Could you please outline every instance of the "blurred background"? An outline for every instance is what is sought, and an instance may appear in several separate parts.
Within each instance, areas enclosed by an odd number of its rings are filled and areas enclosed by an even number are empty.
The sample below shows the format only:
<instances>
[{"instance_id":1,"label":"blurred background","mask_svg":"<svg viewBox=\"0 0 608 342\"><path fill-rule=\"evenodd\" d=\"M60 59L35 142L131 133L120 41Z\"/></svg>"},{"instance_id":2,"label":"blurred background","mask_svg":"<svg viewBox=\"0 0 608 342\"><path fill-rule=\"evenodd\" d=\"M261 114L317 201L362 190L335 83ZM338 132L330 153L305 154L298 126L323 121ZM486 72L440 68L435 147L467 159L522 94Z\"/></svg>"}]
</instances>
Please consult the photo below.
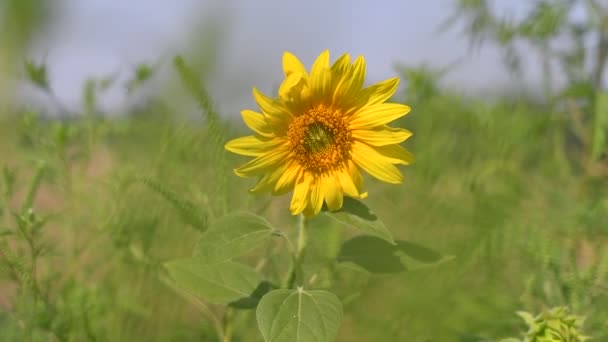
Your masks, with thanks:
<instances>
[{"instance_id":1,"label":"blurred background","mask_svg":"<svg viewBox=\"0 0 608 342\"><path fill-rule=\"evenodd\" d=\"M377 276L338 267L335 261L342 241L358 232L321 217L315 223L305 267L318 276L318 286L338 294L346 309L338 341L492 341L519 336L526 327L515 311L537 312L560 304L587 318L583 329L598 341L608 341L608 101L604 68L608 57L608 2L601 0L459 0L367 2L325 1L65 0L0 0L0 327L1 341L197 341L217 341L218 321L234 314L234 341L261 341L251 309L232 312L180 295L168 284L163 262L188 255L208 222L236 209L259 213L291 235L297 222L288 213L289 197L251 196L246 192L255 181L239 179L230 171L247 159L227 154L222 145L231 138L247 134L238 112L255 106L250 90L255 86L267 94L275 93L282 79L281 58L285 50L295 53L308 67L320 52L329 48L333 60L344 52L367 57L367 85L397 75L403 82L392 100L412 106L412 113L394 124L415 133L404 145L416 155L416 164L403 169L407 182L393 187L366 177L370 195L366 201L397 238L425 245L455 259L437 266L389 276ZM253 266L262 257L266 277L275 282L290 263L280 241L242 259Z\"/></svg>"},{"instance_id":2,"label":"blurred background","mask_svg":"<svg viewBox=\"0 0 608 342\"><path fill-rule=\"evenodd\" d=\"M335 57L347 52L368 58L370 83L395 75L395 65L425 65L439 69L451 66L451 71L443 80L446 86L477 94L496 93L507 88L526 88L533 91L540 82L541 71L533 67L521 78L514 79L502 65L499 51L493 45L471 53L468 38L462 34L463 23L458 23L449 29L442 29L447 20L454 15L455 1L447 0L422 3L414 1L388 1L381 4L353 5L347 1L326 2L320 1L288 3L276 0L254 3L247 1L145 1L57 0L39 7L29 0L18 6L35 8L42 21L28 34L28 40L24 47L24 54L38 62L44 61L49 70L49 79L58 98L73 107L78 105L80 89L88 77L115 74L127 78L129 69L141 62L164 65L177 53L189 53L202 64L206 58L214 64L205 76L209 82L209 89L223 112L235 115L245 106L253 106L250 88L254 85L268 92L278 85L282 76L280 65L283 51L291 51L309 64L320 51L328 48ZM500 0L492 2L492 7L515 17L522 16L533 6L533 2ZM114 89L102 102L114 109L125 94L119 89ZM532 64L534 52L524 51L524 64ZM156 83L163 83L167 80L161 77Z\"/></svg>"}]
</instances>

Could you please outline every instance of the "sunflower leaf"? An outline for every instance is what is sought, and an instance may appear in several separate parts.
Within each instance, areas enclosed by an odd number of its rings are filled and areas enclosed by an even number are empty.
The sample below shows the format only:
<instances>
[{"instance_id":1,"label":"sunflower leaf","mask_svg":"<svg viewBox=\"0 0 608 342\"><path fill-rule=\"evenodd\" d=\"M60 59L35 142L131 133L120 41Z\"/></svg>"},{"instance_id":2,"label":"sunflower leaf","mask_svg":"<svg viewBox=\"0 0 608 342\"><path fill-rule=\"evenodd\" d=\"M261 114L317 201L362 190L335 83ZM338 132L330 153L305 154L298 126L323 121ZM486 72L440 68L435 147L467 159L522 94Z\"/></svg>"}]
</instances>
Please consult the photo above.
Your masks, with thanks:
<instances>
[{"instance_id":1,"label":"sunflower leaf","mask_svg":"<svg viewBox=\"0 0 608 342\"><path fill-rule=\"evenodd\" d=\"M396 273L414 270L439 264L452 259L452 256L444 256L439 253L428 248L411 242L398 240L393 244L374 236L362 235L353 238L345 242L342 246L337 258L338 262L352 263L371 273L380 274Z\"/></svg>"},{"instance_id":2,"label":"sunflower leaf","mask_svg":"<svg viewBox=\"0 0 608 342\"><path fill-rule=\"evenodd\" d=\"M342 304L334 294L324 291L308 291L298 288L297 290L285 289L271 291L263 297L258 306L256 313L258 325L263 337L266 342L280 342L284 341L295 342L313 341L318 342L329 342L334 340L337 334L343 314Z\"/></svg>"},{"instance_id":3,"label":"sunflower leaf","mask_svg":"<svg viewBox=\"0 0 608 342\"><path fill-rule=\"evenodd\" d=\"M394 239L391 233L380 219L363 203L355 199L346 196L344 199L342 208L336 212L325 211L325 214L338 221L344 224L358 228L369 234L382 239L394 245Z\"/></svg>"},{"instance_id":4,"label":"sunflower leaf","mask_svg":"<svg viewBox=\"0 0 608 342\"><path fill-rule=\"evenodd\" d=\"M252 213L243 212L230 214L223 217L212 223L208 230L202 234L194 253L194 258L204 263L215 263L229 260L229 259L240 256L250 251L256 247L268 241L271 237L274 230L270 223L263 218Z\"/></svg>"},{"instance_id":5,"label":"sunflower leaf","mask_svg":"<svg viewBox=\"0 0 608 342\"><path fill-rule=\"evenodd\" d=\"M228 304L245 300L256 297L256 293L263 282L262 276L256 271L250 267L242 264L229 261L213 264L203 264L194 259L177 259L164 264L170 276L178 287L193 295L203 298L212 303L221 304Z\"/></svg>"}]
</instances>

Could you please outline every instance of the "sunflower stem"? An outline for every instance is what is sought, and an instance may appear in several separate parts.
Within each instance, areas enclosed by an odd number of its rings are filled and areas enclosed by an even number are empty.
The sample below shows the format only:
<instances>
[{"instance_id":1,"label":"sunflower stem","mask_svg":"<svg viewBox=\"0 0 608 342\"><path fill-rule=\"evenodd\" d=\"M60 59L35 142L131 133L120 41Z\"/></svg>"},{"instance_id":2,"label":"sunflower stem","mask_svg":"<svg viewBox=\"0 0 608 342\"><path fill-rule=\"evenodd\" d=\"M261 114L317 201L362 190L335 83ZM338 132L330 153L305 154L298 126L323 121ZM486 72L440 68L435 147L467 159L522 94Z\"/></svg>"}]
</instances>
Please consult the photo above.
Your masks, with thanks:
<instances>
[{"instance_id":1,"label":"sunflower stem","mask_svg":"<svg viewBox=\"0 0 608 342\"><path fill-rule=\"evenodd\" d=\"M296 256L299 260L301 262L304 255L306 244L307 246L308 235L307 237L308 222L306 218L303 214L300 214L299 221L299 232L297 244L297 252Z\"/></svg>"},{"instance_id":2,"label":"sunflower stem","mask_svg":"<svg viewBox=\"0 0 608 342\"><path fill-rule=\"evenodd\" d=\"M232 308L227 308L224 314L222 325L223 327L223 337L222 341L225 342L230 342L232 341L233 331L233 320L234 312Z\"/></svg>"},{"instance_id":3,"label":"sunflower stem","mask_svg":"<svg viewBox=\"0 0 608 342\"><path fill-rule=\"evenodd\" d=\"M298 282L301 286L304 278L302 267L302 264L305 253L308 238L307 234L308 224L306 217L300 213L298 229L298 233L297 248L293 257L293 261L291 271L288 279L287 288L294 288L295 283Z\"/></svg>"}]
</instances>

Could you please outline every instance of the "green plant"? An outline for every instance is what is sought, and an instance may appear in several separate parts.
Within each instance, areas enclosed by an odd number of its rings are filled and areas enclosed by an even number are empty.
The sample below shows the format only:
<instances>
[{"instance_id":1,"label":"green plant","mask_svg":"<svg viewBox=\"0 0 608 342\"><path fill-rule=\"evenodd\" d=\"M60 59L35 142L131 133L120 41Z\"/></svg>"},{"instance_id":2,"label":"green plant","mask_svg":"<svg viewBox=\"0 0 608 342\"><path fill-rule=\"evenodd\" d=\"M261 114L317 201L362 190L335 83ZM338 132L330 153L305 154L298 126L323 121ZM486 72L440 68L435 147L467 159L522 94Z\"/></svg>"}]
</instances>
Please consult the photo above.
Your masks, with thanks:
<instances>
[{"instance_id":1,"label":"green plant","mask_svg":"<svg viewBox=\"0 0 608 342\"><path fill-rule=\"evenodd\" d=\"M223 341L231 341L234 333L233 320L237 310L256 309L257 325L265 341L333 341L337 335L343 313L343 307L338 297L327 290L327 280L317 286L319 277L331 277L338 265L348 263L372 273L398 273L442 262L448 259L427 248L406 241L396 240L378 217L365 204L351 197L343 197L340 193L340 206L331 210L325 208L322 212L343 224L361 229L368 234L355 237L343 243L338 252L323 262L319 269L311 275L304 266L309 240L324 239L310 232L309 221L314 215L302 206L296 241L292 243L292 234L287 233L286 229L279 229L265 219L252 213L230 213L214 220L202 234L191 257L171 261L165 264L169 276L179 288L207 302L226 307L220 320L207 305L201 306L216 324L217 336ZM175 64L186 85L194 92L207 115L207 124L214 136L221 136L215 113L211 108L207 93L181 58L177 57ZM290 256L291 261L287 270L265 266L272 255L262 255L255 267L238 262L238 258L272 242L273 237L280 237L285 242L277 247L286 248L286 253L272 248L273 254ZM225 146L233 151L244 151L248 147L239 141L249 139L251 144L258 143L247 137L234 140ZM167 191L162 191L163 196L173 203L182 203ZM381 98L382 84L377 91ZM179 209L186 207L180 204L175 207ZM252 124L258 130L261 124ZM335 205L327 199L329 207ZM296 210L292 201L291 211ZM332 239L331 244L340 243Z\"/></svg>"},{"instance_id":2,"label":"green plant","mask_svg":"<svg viewBox=\"0 0 608 342\"><path fill-rule=\"evenodd\" d=\"M606 157L608 124L603 77L606 64L608 60L608 9L598 0L535 0L523 16L510 12L502 15L497 12L492 1L482 0L458 0L456 4L456 13L445 22L444 27L449 27L459 21L465 21L465 33L469 36L472 48L489 41L500 47L503 52L505 64L518 79L522 79L524 67L522 63L524 51L529 51L528 47L535 51L540 65L544 98L549 104L551 108L556 107L570 115L566 130L572 133L584 147L584 152L576 160L593 176L606 175ZM566 78L565 84L561 88L556 88L557 78Z\"/></svg>"},{"instance_id":3,"label":"green plant","mask_svg":"<svg viewBox=\"0 0 608 342\"><path fill-rule=\"evenodd\" d=\"M523 342L550 342L554 341L567 342L584 342L590 338L582 333L582 327L584 319L585 318L569 314L567 307L557 307L550 310L546 310L536 316L526 312L518 312L518 314L525 322L528 326L528 331L524 333ZM502 342L517 341L521 341L515 338L502 340Z\"/></svg>"}]
</instances>

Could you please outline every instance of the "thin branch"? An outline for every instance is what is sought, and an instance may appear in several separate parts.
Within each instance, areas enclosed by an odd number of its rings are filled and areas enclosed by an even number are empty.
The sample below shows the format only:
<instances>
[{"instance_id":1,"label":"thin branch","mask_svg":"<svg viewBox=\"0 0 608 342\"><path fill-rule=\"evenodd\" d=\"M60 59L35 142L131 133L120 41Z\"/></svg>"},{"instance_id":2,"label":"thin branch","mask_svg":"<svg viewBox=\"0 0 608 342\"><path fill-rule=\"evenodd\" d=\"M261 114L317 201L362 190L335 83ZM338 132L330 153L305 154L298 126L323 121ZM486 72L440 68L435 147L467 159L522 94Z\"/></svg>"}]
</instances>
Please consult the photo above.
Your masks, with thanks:
<instances>
[{"instance_id":1,"label":"thin branch","mask_svg":"<svg viewBox=\"0 0 608 342\"><path fill-rule=\"evenodd\" d=\"M574 100L570 99L567 102L568 108L568 112L570 115L574 134L576 135L586 148L589 144L589 138L587 132L588 131L585 127L584 122L584 114Z\"/></svg>"}]
</instances>

